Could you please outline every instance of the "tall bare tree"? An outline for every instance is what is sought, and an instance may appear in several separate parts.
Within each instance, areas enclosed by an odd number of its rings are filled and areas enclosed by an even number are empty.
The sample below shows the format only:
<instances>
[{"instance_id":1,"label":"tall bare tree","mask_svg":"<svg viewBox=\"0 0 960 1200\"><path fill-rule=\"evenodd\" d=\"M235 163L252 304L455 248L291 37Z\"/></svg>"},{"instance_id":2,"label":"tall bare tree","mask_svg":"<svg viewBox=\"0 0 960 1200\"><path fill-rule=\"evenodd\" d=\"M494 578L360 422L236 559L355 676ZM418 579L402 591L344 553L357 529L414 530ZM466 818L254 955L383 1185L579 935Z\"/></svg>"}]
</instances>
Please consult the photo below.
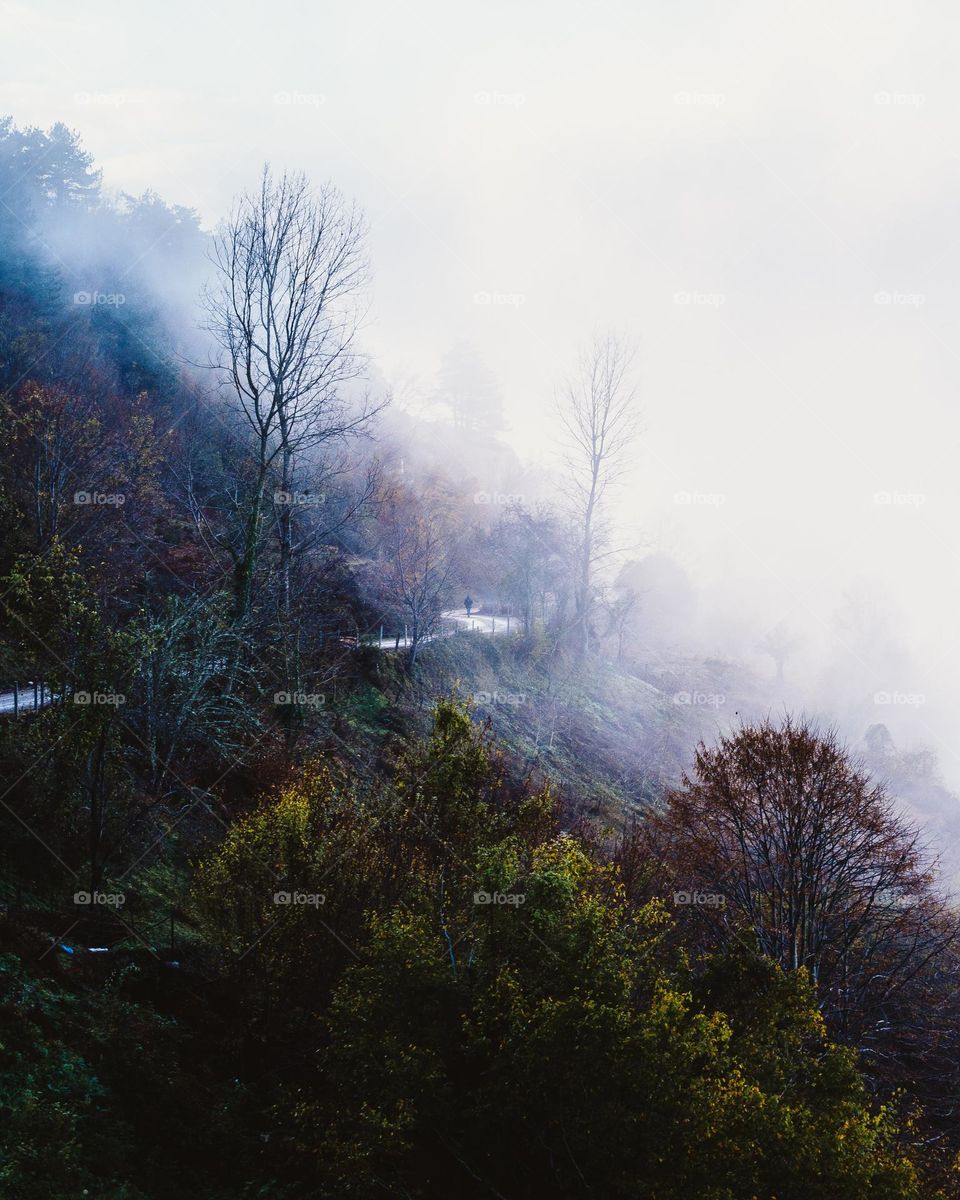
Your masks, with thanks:
<instances>
[{"instance_id":1,"label":"tall bare tree","mask_svg":"<svg viewBox=\"0 0 960 1200\"><path fill-rule=\"evenodd\" d=\"M254 471L243 504L242 533L233 548L237 615L249 612L253 578L264 533L267 484L273 482L278 537L280 609L288 612L299 467L305 454L363 431L376 409L366 401L356 405L343 395L342 384L360 375L366 362L355 346L361 318L360 295L369 275L365 249L366 226L361 213L330 183L313 189L304 175L283 173L278 179L265 166L258 191L242 195L214 240L215 283L206 296L210 328L222 352L216 364L237 400L254 439Z\"/></svg>"},{"instance_id":2,"label":"tall bare tree","mask_svg":"<svg viewBox=\"0 0 960 1200\"><path fill-rule=\"evenodd\" d=\"M586 655L590 646L590 620L594 602L594 576L597 563L608 551L608 527L604 505L607 494L626 468L629 450L637 431L636 388L631 377L636 352L614 335L599 336L580 356L576 369L563 385L557 399L558 418L566 441L567 490L576 526L574 576L574 644L579 655Z\"/></svg>"},{"instance_id":3,"label":"tall bare tree","mask_svg":"<svg viewBox=\"0 0 960 1200\"><path fill-rule=\"evenodd\" d=\"M448 600L456 565L456 549L447 514L441 505L430 499L421 500L407 490L398 488L387 500L385 506L380 589L385 598L403 618L407 628L409 665L414 667L421 646L437 629L444 603Z\"/></svg>"}]
</instances>

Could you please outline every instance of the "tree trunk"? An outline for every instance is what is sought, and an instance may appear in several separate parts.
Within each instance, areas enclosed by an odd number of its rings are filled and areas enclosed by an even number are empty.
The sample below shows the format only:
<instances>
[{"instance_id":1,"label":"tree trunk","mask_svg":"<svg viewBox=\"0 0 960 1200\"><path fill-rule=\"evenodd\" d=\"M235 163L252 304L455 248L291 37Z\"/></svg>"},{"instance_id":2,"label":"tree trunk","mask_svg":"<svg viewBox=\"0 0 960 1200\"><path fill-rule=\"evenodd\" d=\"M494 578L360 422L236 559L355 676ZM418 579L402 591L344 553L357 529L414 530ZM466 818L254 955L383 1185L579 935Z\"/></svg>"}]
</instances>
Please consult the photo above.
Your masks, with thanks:
<instances>
[{"instance_id":1,"label":"tree trunk","mask_svg":"<svg viewBox=\"0 0 960 1200\"><path fill-rule=\"evenodd\" d=\"M283 498L281 502L279 516L279 549L280 607L281 614L285 616L290 612L290 576L292 553L293 479L293 455L289 448L285 447L282 454L281 477L281 490Z\"/></svg>"},{"instance_id":2,"label":"tree trunk","mask_svg":"<svg viewBox=\"0 0 960 1200\"><path fill-rule=\"evenodd\" d=\"M250 612L252 594L252 586L261 534L263 518L262 508L266 474L262 467L247 518L242 551L234 568L235 615L238 620L244 620Z\"/></svg>"}]
</instances>

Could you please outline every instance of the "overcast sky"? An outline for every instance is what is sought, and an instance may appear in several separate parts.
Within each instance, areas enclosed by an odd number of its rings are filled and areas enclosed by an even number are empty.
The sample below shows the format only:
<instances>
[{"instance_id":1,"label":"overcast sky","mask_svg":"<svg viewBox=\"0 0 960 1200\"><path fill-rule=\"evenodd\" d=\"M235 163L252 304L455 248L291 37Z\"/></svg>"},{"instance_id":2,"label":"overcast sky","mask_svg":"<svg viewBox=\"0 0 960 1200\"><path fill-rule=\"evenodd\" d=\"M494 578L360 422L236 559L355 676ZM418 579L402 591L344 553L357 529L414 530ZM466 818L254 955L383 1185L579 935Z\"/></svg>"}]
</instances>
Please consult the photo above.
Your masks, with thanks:
<instances>
[{"instance_id":1,"label":"overcast sky","mask_svg":"<svg viewBox=\"0 0 960 1200\"><path fill-rule=\"evenodd\" d=\"M959 679L957 500L960 236L956 204L960 181L959 10L950 3L785 3L489 2L254 3L169 0L162 4L0 3L0 108L22 125L62 121L79 130L112 189L159 191L168 201L194 206L211 226L266 160L333 180L362 203L371 218L375 282L368 340L384 373L410 391L431 386L442 354L459 339L472 341L501 383L518 451L541 457L554 382L592 331L614 325L639 342L646 429L623 512L718 596L732 586L759 627L783 620L823 639L844 589L854 580L896 611L913 665L888 686L928 697L919 721L942 735L953 728Z\"/></svg>"}]
</instances>

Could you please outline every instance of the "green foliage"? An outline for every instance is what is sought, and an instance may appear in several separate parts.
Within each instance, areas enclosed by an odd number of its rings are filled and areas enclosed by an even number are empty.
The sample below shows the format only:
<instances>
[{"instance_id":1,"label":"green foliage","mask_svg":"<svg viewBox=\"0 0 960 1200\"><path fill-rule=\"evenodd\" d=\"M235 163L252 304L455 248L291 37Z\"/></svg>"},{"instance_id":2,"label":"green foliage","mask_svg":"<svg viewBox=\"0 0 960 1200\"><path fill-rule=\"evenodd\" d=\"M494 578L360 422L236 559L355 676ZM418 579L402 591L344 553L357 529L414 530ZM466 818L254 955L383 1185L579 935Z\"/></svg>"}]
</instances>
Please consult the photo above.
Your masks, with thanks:
<instances>
[{"instance_id":1,"label":"green foliage","mask_svg":"<svg viewBox=\"0 0 960 1200\"><path fill-rule=\"evenodd\" d=\"M299 1109L302 1144L315 1146L315 1168L326 1195L373 1197L382 1187L425 1195L617 1196L725 1200L749 1196L909 1197L919 1194L914 1169L896 1147L890 1115L871 1111L848 1054L827 1043L807 989L764 963L766 990L736 1031L725 1014L694 1001L682 967L663 949L666 918L656 903L631 915L610 869L594 865L573 839L560 838L534 848L525 875L513 883L524 904L477 910L451 964L434 915L402 909L374 919L364 964L349 968L328 1012L330 1044L324 1063L329 1101ZM517 870L516 847L485 855L477 878L488 884Z\"/></svg>"},{"instance_id":2,"label":"green foliage","mask_svg":"<svg viewBox=\"0 0 960 1200\"><path fill-rule=\"evenodd\" d=\"M0 980L3 984L0 1033L0 1191L6 1195L16 1195L22 1200L61 1200L78 1195L93 1181L93 1175L85 1161L80 1137L95 1114L103 1089L86 1060L50 1036L41 1022L48 1023L53 994L32 983L15 981L16 961L7 955L0 958Z\"/></svg>"},{"instance_id":3,"label":"green foliage","mask_svg":"<svg viewBox=\"0 0 960 1200\"><path fill-rule=\"evenodd\" d=\"M55 538L47 552L22 554L0 582L5 640L26 660L47 665L47 679L63 680L65 661L72 657L86 630L92 614L89 593L80 571L78 554Z\"/></svg>"},{"instance_id":4,"label":"green foliage","mask_svg":"<svg viewBox=\"0 0 960 1200\"><path fill-rule=\"evenodd\" d=\"M151 964L114 968L97 989L76 994L11 972L0 1002L0 1087L7 1191L26 1200L89 1193L125 1200L340 1197L370 1200L380 1195L551 1198L604 1196L634 1200L809 1200L904 1200L928 1195L890 1110L870 1104L851 1053L829 1043L806 975L788 974L744 943L691 968L661 903L631 904L616 869L576 837L557 834L550 792L512 781L506 760L467 706L453 697L436 703L429 737L397 746L382 777L360 780L323 757L303 763L238 820L195 870L191 946L217 984L196 1003L187 987L171 992Z\"/></svg>"},{"instance_id":5,"label":"green foliage","mask_svg":"<svg viewBox=\"0 0 960 1200\"><path fill-rule=\"evenodd\" d=\"M237 1178L229 1161L218 1162L233 1138L233 1155L239 1160L236 1128L228 1104L212 1114L204 1097L209 1088L202 1060L191 1063L190 1041L172 1021L132 1002L125 994L136 971L115 973L98 995L32 976L10 955L0 953L0 1194L13 1200L71 1200L86 1195L116 1200L172 1200L185 1194L211 1200L233 1194L226 1181Z\"/></svg>"}]
</instances>

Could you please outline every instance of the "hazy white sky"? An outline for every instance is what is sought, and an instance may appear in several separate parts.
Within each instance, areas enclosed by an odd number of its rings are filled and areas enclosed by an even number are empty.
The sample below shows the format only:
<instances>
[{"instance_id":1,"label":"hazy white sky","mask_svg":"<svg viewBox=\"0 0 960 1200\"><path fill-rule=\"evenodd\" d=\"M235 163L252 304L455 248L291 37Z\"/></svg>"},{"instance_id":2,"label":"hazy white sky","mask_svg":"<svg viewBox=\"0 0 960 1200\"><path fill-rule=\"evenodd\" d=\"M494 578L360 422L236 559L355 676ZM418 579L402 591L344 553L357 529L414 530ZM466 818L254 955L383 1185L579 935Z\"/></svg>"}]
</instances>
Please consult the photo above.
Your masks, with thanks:
<instances>
[{"instance_id":1,"label":"hazy white sky","mask_svg":"<svg viewBox=\"0 0 960 1200\"><path fill-rule=\"evenodd\" d=\"M375 284L369 341L386 376L431 384L442 353L461 338L473 341L501 383L519 450L540 455L554 381L592 330L613 325L639 340L646 430L625 512L710 587L734 586L759 628L783 618L818 635L849 581L860 579L896 604L915 664L889 687L929 696L922 720L940 732L953 726L960 659L954 634L958 592L957 380L960 373L960 228L956 219L960 174L960 9L949 3L767 2L430 2L269 3L168 0L161 3L0 3L0 108L22 124L64 121L79 130L111 186L136 193L149 187L215 221L266 160L332 179L362 202L371 217Z\"/></svg>"}]
</instances>

